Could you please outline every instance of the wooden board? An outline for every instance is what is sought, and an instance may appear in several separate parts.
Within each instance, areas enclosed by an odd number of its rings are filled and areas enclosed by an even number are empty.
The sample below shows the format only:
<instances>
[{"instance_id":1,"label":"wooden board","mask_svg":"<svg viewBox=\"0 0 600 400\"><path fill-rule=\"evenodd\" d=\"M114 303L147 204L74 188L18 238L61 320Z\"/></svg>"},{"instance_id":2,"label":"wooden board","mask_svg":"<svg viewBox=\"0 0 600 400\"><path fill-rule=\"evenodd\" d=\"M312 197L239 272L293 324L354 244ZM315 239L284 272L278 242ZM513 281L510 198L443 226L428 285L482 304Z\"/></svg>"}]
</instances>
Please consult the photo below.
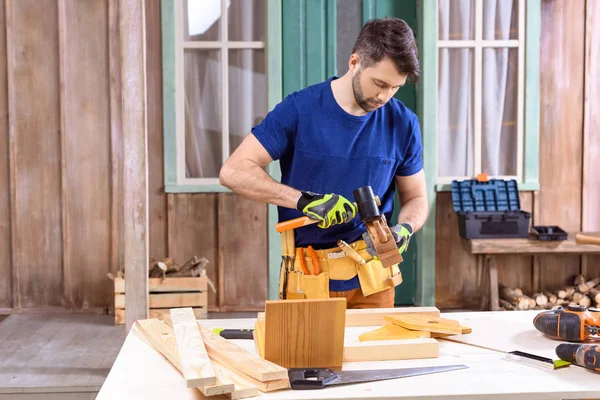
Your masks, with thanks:
<instances>
[{"instance_id":1,"label":"wooden board","mask_svg":"<svg viewBox=\"0 0 600 400\"><path fill-rule=\"evenodd\" d=\"M570 233L567 240L563 241L543 241L532 239L477 239L469 240L464 242L467 250L473 254L520 254L529 255L537 253L560 254L600 254L600 246L576 244L575 239L575 233ZM599 235L599 232L588 232L589 235Z\"/></svg>"},{"instance_id":2,"label":"wooden board","mask_svg":"<svg viewBox=\"0 0 600 400\"><path fill-rule=\"evenodd\" d=\"M585 7L587 2L541 1L541 16L540 93L540 127L539 178L540 182L539 201L539 213L535 222L539 225L557 225L569 232L578 232L581 228L583 131L585 47ZM553 255L540 257L540 264L543 272L540 281L543 290L552 290L561 288L580 271L580 256L557 256ZM565 76L569 77L568 84L560 84Z\"/></svg>"},{"instance_id":3,"label":"wooden board","mask_svg":"<svg viewBox=\"0 0 600 400\"><path fill-rule=\"evenodd\" d=\"M108 43L109 59L108 68L109 78L110 120L111 132L110 136L111 150L110 168L111 172L111 259L110 271L116 275L118 270L124 270L124 216L123 199L124 193L123 142L121 104L122 100L121 91L121 70L119 0L108 0Z\"/></svg>"},{"instance_id":4,"label":"wooden board","mask_svg":"<svg viewBox=\"0 0 600 400\"><path fill-rule=\"evenodd\" d=\"M137 320L135 327L140 334L144 337L145 341L157 351L164 355L179 371L183 373L179 349L177 345L177 340L173 328L168 325L163 321L156 319ZM197 385L198 390L205 395L208 396L230 393L234 390L234 384L229 378L229 374L221 368L215 368L216 377L212 383L205 385L201 384Z\"/></svg>"},{"instance_id":5,"label":"wooden board","mask_svg":"<svg viewBox=\"0 0 600 400\"><path fill-rule=\"evenodd\" d=\"M165 308L188 307L204 307L207 303L207 294L205 293L153 293L149 295L149 308ZM125 308L125 294L115 294L115 308Z\"/></svg>"},{"instance_id":6,"label":"wooden board","mask_svg":"<svg viewBox=\"0 0 600 400\"><path fill-rule=\"evenodd\" d=\"M423 331L447 334L463 334L463 328L457 323L459 322L437 317L423 316L416 314L403 314L405 315L390 316L386 316L385 320L390 323L412 330Z\"/></svg>"},{"instance_id":7,"label":"wooden board","mask_svg":"<svg viewBox=\"0 0 600 400\"><path fill-rule=\"evenodd\" d=\"M211 359L235 369L259 381L264 382L273 380L288 379L287 369L261 358L257 355L249 352L216 334L211 330L204 327L199 323L200 330Z\"/></svg>"},{"instance_id":8,"label":"wooden board","mask_svg":"<svg viewBox=\"0 0 600 400\"><path fill-rule=\"evenodd\" d=\"M149 311L148 318L159 318L165 315L170 315L170 308L151 308ZM193 307L192 309L197 320L198 319L206 319L208 314L206 307ZM115 325L124 324L125 322L125 315L126 311L123 309L115 309Z\"/></svg>"},{"instance_id":9,"label":"wooden board","mask_svg":"<svg viewBox=\"0 0 600 400\"><path fill-rule=\"evenodd\" d=\"M16 286L17 308L63 306L63 288L61 194L61 145L58 16L58 5L56 0L8 0L6 4L8 80L10 127L11 215L13 270L13 282Z\"/></svg>"},{"instance_id":10,"label":"wooden board","mask_svg":"<svg viewBox=\"0 0 600 400\"><path fill-rule=\"evenodd\" d=\"M219 278L219 303L223 310L241 305L240 299L244 299L243 305L248 309L258 310L264 308L264 299L268 299L268 265L267 206L263 203L252 201L231 193L220 193L218 203L219 268L220 274Z\"/></svg>"},{"instance_id":11,"label":"wooden board","mask_svg":"<svg viewBox=\"0 0 600 400\"><path fill-rule=\"evenodd\" d=\"M427 315L438 316L441 314L437 307L398 307L394 308L380 308L358 309L346 309L345 327L362 326L381 326L387 324L384 318L387 315L397 315L405 313L418 313ZM257 319L265 319L265 312L259 312L257 315Z\"/></svg>"},{"instance_id":12,"label":"wooden board","mask_svg":"<svg viewBox=\"0 0 600 400\"><path fill-rule=\"evenodd\" d=\"M417 338L427 338L431 337L430 333L426 331L422 331L410 330L400 326L392 324L387 324L380 328L370 331L359 336L359 341L363 342L368 341L395 340Z\"/></svg>"},{"instance_id":13,"label":"wooden board","mask_svg":"<svg viewBox=\"0 0 600 400\"><path fill-rule=\"evenodd\" d=\"M200 194L176 194L168 193L168 250L170 257L181 263L195 255L201 257L206 257L209 261L207 268L207 275L216 286L218 291L219 285L218 277L217 230L217 194L212 193ZM208 303L209 307L218 305L217 294L211 290L208 294Z\"/></svg>"},{"instance_id":14,"label":"wooden board","mask_svg":"<svg viewBox=\"0 0 600 400\"><path fill-rule=\"evenodd\" d=\"M598 161L600 157L600 82L597 78L600 74L600 5L593 1L586 1L585 46L585 89L583 147L582 217L582 229L586 231L600 231L600 208L597 201L600 197L600 174L598 174ZM588 256L587 263L588 277L600 276L600 256Z\"/></svg>"},{"instance_id":15,"label":"wooden board","mask_svg":"<svg viewBox=\"0 0 600 400\"><path fill-rule=\"evenodd\" d=\"M179 355L180 355L181 369L188 387L213 385L217 383L214 369L210 360L197 324L195 316L191 308L172 308L170 312Z\"/></svg>"},{"instance_id":16,"label":"wooden board","mask_svg":"<svg viewBox=\"0 0 600 400\"><path fill-rule=\"evenodd\" d=\"M146 55L148 139L149 211L149 254L156 259L165 257L169 255L168 249L167 226L168 222L167 213L167 195L164 190L164 151L163 118L162 102L163 98L162 89L162 43L161 18L161 1L157 0L145 1L146 31ZM190 241L196 238L189 238Z\"/></svg>"},{"instance_id":17,"label":"wooden board","mask_svg":"<svg viewBox=\"0 0 600 400\"><path fill-rule=\"evenodd\" d=\"M206 277L174 277L165 279L159 278L148 278L149 292L180 292L207 291L208 285ZM114 293L125 293L125 280L122 278L115 278L114 283Z\"/></svg>"},{"instance_id":18,"label":"wooden board","mask_svg":"<svg viewBox=\"0 0 600 400\"><path fill-rule=\"evenodd\" d=\"M351 342L344 345L343 362L357 362L378 361L401 360L432 358L439 357L439 344L436 339L430 338L418 338L414 339L389 340L381 341Z\"/></svg>"},{"instance_id":19,"label":"wooden board","mask_svg":"<svg viewBox=\"0 0 600 400\"><path fill-rule=\"evenodd\" d=\"M98 96L99 92L109 94L108 55L108 8L106 2L81 2L73 0L58 0L61 105L62 191L62 207L63 229L62 233L65 305L69 307L82 308L84 304L91 306L103 306L111 301L112 294L110 288L103 281L110 270L111 232L111 170L107 167L111 161L110 114L110 100L108 96Z\"/></svg>"},{"instance_id":20,"label":"wooden board","mask_svg":"<svg viewBox=\"0 0 600 400\"><path fill-rule=\"evenodd\" d=\"M480 305L481 289L478 276L478 266L476 257L470 254L461 245L461 240L458 230L458 218L452 206L451 192L438 192L436 204L436 274L435 284L436 304L440 309L457 308L478 309Z\"/></svg>"},{"instance_id":21,"label":"wooden board","mask_svg":"<svg viewBox=\"0 0 600 400\"><path fill-rule=\"evenodd\" d=\"M319 299L271 301L267 301L265 305L266 309L265 316L264 358L276 364L286 368L341 368L343 359L346 302L346 298L334 298L330 299Z\"/></svg>"},{"instance_id":22,"label":"wooden board","mask_svg":"<svg viewBox=\"0 0 600 400\"><path fill-rule=\"evenodd\" d=\"M11 197L10 185L9 156L9 134L8 117L9 113L7 71L7 58L3 56L0 60L0 159L3 160L0 164L0 307L12 308L13 299L12 292L11 265L12 267L11 252L11 207L10 203ZM4 0L0 5L0 54L6 54L6 9Z\"/></svg>"}]
</instances>

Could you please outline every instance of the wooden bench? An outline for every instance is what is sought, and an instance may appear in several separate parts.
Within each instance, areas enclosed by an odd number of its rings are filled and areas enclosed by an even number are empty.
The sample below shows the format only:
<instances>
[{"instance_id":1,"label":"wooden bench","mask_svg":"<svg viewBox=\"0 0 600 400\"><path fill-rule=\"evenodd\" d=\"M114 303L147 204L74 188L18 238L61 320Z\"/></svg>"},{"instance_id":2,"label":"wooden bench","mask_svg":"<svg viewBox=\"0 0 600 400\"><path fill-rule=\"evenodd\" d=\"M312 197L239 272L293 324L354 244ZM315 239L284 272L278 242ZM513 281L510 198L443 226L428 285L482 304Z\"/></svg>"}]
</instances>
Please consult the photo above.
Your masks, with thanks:
<instances>
[{"instance_id":1,"label":"wooden bench","mask_svg":"<svg viewBox=\"0 0 600 400\"><path fill-rule=\"evenodd\" d=\"M539 283L540 269L538 256L550 254L570 254L582 256L582 274L586 276L587 262L587 255L600 254L600 246L587 244L577 244L575 240L576 233L569 233L567 241L543 241L531 238L513 239L479 239L463 240L463 244L468 252L477 256L478 271L483 269L483 278L489 280L489 309L493 311L500 310L499 303L498 276L494 255L526 255L533 256L533 291L540 291ZM600 232L594 233L583 233L586 235L600 237Z\"/></svg>"}]
</instances>

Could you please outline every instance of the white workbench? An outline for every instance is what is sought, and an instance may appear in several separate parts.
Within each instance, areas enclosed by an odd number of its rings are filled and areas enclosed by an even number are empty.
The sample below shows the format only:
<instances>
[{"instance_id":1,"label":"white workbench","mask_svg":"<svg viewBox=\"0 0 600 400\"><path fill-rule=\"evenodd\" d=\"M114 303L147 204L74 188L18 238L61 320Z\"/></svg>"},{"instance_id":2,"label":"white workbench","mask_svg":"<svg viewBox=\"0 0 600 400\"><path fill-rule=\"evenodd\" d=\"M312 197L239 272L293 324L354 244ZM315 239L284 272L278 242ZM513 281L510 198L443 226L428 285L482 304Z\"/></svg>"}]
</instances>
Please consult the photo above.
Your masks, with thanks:
<instances>
[{"instance_id":1,"label":"white workbench","mask_svg":"<svg viewBox=\"0 0 600 400\"><path fill-rule=\"evenodd\" d=\"M440 357L435 359L358 363L345 363L342 370L395 368L457 364L466 364L469 369L378 382L332 387L320 390L300 391L288 390L272 392L254 398L258 399L411 399L420 398L488 399L497 398L526 399L565 399L600 398L600 374L573 365L559 370L547 370L506 360L504 353L485 348L440 339ZM142 340L133 329L129 334L99 394L97 400L132 399L161 400L170 399L203 399L202 393L193 388L186 388L181 375L165 358ZM443 317L456 319L473 329L472 334L463 336L481 346L530 352L551 357L559 342L543 337L532 325L533 318L539 311L443 313ZM206 327L239 328L253 328L255 319L235 319L231 320L203 320ZM236 340L234 342L255 353L253 340ZM358 333L375 327L348 328Z\"/></svg>"}]
</instances>

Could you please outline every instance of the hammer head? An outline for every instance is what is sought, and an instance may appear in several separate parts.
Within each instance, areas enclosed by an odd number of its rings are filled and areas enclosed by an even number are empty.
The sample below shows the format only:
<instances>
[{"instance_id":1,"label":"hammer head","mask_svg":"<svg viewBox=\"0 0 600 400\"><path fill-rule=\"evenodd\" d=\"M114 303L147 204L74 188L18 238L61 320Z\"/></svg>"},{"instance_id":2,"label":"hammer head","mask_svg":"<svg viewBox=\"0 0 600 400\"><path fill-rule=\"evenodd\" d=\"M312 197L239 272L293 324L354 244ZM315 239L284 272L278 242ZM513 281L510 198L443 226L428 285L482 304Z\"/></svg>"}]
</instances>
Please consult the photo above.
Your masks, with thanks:
<instances>
[{"instance_id":1,"label":"hammer head","mask_svg":"<svg viewBox=\"0 0 600 400\"><path fill-rule=\"evenodd\" d=\"M352 191L357 205L358 213L362 221L367 222L374 220L379 218L381 214L378 206L378 202L370 186L364 186Z\"/></svg>"}]
</instances>

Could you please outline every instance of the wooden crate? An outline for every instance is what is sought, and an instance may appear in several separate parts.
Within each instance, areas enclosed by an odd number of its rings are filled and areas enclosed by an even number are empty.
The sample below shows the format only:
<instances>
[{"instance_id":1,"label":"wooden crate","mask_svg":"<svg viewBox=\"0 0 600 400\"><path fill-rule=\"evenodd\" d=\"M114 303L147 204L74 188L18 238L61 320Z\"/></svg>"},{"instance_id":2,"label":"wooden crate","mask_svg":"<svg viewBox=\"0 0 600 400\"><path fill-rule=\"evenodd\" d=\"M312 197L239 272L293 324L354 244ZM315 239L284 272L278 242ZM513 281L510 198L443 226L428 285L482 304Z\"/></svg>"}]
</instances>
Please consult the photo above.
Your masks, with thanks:
<instances>
[{"instance_id":1,"label":"wooden crate","mask_svg":"<svg viewBox=\"0 0 600 400\"><path fill-rule=\"evenodd\" d=\"M160 278L148 278L149 290L149 318L155 318L159 316L170 312L170 308L185 307L192 307L197 319L207 318L208 299L207 292L208 284L207 277L173 277L164 279ZM121 278L115 278L114 282L115 296L115 325L125 324L125 279Z\"/></svg>"}]
</instances>

